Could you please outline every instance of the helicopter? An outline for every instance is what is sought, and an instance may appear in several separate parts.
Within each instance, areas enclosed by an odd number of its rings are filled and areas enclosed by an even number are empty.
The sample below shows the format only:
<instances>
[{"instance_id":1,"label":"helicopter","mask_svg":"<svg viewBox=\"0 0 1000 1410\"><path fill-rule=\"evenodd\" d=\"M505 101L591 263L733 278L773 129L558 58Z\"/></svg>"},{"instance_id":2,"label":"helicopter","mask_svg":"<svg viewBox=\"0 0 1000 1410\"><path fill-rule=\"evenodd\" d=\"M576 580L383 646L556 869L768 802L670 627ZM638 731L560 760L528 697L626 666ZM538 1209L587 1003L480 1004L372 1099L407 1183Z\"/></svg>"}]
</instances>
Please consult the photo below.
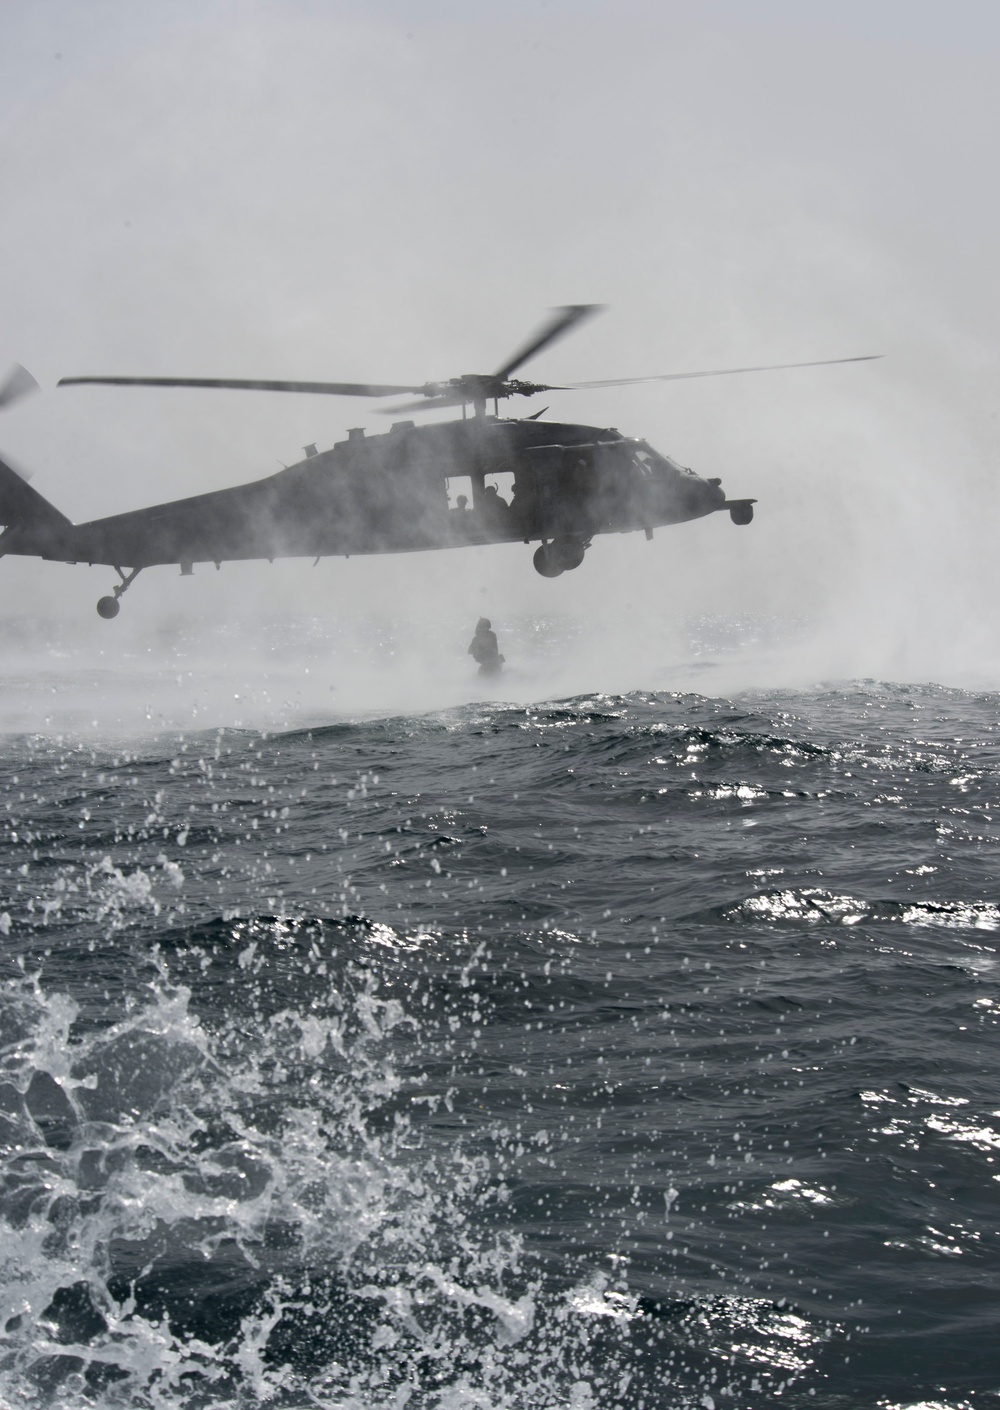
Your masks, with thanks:
<instances>
[{"instance_id":1,"label":"helicopter","mask_svg":"<svg viewBox=\"0 0 1000 1410\"><path fill-rule=\"evenodd\" d=\"M240 390L376 398L411 396L417 399L387 408L398 419L385 434L353 428L328 451L305 446L305 459L261 480L74 525L12 468L0 460L0 554L113 567L120 580L96 605L102 619L117 617L121 597L145 568L175 563L188 576L196 563L283 558L399 553L510 542L537 543L532 564L547 579L579 567L596 535L640 531L652 539L654 528L690 521L724 509L738 526L752 522L754 498L727 499L718 478L703 478L637 438L607 427L542 421L546 408L522 419L500 417L501 400L563 391L871 360L861 357L552 385L514 379L513 372L602 307L592 304L561 307L493 374L469 374L419 385L173 377L81 376L60 379L59 387L79 384ZM0 391L0 408L37 386L30 374L18 367ZM462 418L417 426L408 413L460 407Z\"/></svg>"}]
</instances>

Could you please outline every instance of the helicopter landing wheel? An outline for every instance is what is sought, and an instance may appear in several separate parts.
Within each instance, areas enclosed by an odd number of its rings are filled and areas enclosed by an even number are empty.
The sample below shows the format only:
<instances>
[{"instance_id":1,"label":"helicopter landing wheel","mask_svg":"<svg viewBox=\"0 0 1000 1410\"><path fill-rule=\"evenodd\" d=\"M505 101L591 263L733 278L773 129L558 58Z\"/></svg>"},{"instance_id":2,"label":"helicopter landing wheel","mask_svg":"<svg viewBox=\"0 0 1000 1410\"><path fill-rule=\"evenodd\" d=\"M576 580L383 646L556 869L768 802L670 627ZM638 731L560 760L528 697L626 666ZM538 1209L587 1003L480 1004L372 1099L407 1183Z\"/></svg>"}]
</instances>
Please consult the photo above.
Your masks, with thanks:
<instances>
[{"instance_id":1,"label":"helicopter landing wheel","mask_svg":"<svg viewBox=\"0 0 1000 1410\"><path fill-rule=\"evenodd\" d=\"M747 501L745 502L737 502L730 505L730 516L733 523L741 526L750 524L754 516L753 501Z\"/></svg>"},{"instance_id":2,"label":"helicopter landing wheel","mask_svg":"<svg viewBox=\"0 0 1000 1410\"><path fill-rule=\"evenodd\" d=\"M585 554L585 544L581 539L567 537L555 540L551 546L551 550L563 570L568 571L578 568L582 564Z\"/></svg>"},{"instance_id":3,"label":"helicopter landing wheel","mask_svg":"<svg viewBox=\"0 0 1000 1410\"><path fill-rule=\"evenodd\" d=\"M565 570L554 543L547 544L543 542L533 554L533 564L537 572L544 577L551 578L558 576Z\"/></svg>"},{"instance_id":4,"label":"helicopter landing wheel","mask_svg":"<svg viewBox=\"0 0 1000 1410\"><path fill-rule=\"evenodd\" d=\"M119 574L121 581L115 586L111 595L104 596L97 601L96 608L98 613L103 619L110 620L115 618L121 609L119 599L129 587L141 570L141 567L135 567L127 575L122 568L116 566L115 571Z\"/></svg>"}]
</instances>

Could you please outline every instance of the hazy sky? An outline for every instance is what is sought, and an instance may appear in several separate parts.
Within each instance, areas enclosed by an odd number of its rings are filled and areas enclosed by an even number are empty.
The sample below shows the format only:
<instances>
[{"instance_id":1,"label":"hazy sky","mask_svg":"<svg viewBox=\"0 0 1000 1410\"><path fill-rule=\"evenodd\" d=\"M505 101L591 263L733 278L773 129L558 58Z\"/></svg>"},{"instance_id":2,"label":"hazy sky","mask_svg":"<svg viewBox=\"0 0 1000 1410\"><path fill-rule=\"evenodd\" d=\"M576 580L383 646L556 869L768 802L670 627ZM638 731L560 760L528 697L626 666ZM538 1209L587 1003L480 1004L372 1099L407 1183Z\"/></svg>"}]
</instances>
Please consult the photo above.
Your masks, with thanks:
<instances>
[{"instance_id":1,"label":"hazy sky","mask_svg":"<svg viewBox=\"0 0 1000 1410\"><path fill-rule=\"evenodd\" d=\"M582 569L553 583L535 577L527 548L344 564L280 576L284 602L301 593L405 595L433 613L472 587L486 587L495 610L677 611L805 611L816 617L820 668L955 672L966 659L996 659L998 410L998 5L907 0L703 0L366 3L6 0L0 63L0 188L3 192L0 356L29 366L44 392L5 415L0 442L44 494L76 520L263 476L357 423L381 430L373 404L299 397L53 388L63 374L110 373L421 380L495 368L554 304L603 301L609 310L530 365L532 376L570 380L879 352L880 364L552 396L550 417L619 426L760 503L753 527L737 530L726 518L595 545ZM22 611L30 591L45 608L89 621L109 573L4 561L4 612ZM156 590L138 582L125 610L225 611L224 587L159 569ZM227 581L261 594L266 567L232 570Z\"/></svg>"}]
</instances>

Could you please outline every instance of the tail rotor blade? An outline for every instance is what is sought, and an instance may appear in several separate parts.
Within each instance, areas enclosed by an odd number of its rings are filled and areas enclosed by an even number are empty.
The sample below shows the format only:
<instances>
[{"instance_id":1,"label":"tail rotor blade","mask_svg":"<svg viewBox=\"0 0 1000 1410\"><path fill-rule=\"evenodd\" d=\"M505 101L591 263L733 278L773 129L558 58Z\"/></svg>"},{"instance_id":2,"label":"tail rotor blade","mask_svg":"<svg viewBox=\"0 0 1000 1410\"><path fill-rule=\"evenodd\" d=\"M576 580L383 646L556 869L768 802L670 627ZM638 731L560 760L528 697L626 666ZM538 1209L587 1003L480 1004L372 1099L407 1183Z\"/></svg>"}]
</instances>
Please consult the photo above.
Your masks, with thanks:
<instances>
[{"instance_id":1,"label":"tail rotor blade","mask_svg":"<svg viewBox=\"0 0 1000 1410\"><path fill-rule=\"evenodd\" d=\"M37 389L38 385L33 376L22 366L15 364L11 372L0 389L0 408L8 406Z\"/></svg>"},{"instance_id":2,"label":"tail rotor blade","mask_svg":"<svg viewBox=\"0 0 1000 1410\"><path fill-rule=\"evenodd\" d=\"M8 461L0 460L0 478L2 478L2 472L6 471L15 476L26 484L30 482L33 477L34 471L25 471L19 466ZM0 518L0 523L5 522Z\"/></svg>"}]
</instances>

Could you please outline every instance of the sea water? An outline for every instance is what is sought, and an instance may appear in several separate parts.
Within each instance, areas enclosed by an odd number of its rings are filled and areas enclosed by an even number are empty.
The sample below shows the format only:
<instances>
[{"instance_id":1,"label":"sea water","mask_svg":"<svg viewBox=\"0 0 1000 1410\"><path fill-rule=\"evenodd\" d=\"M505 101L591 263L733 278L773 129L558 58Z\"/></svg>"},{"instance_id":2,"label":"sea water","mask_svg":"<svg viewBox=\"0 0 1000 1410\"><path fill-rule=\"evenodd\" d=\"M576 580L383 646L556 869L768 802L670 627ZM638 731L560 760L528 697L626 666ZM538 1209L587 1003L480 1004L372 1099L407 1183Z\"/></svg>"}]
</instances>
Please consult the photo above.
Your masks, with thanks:
<instances>
[{"instance_id":1,"label":"sea water","mask_svg":"<svg viewBox=\"0 0 1000 1410\"><path fill-rule=\"evenodd\" d=\"M219 709L95 727L82 677L56 658L31 677L39 694L32 728L7 702L0 809L0 1403L45 1407L411 1407L418 1410L553 1410L557 1407L971 1406L1000 1404L1000 1098L997 841L999 697L989 693L861 680L789 690L718 690L692 667L681 688L505 701L503 677L485 701L380 713L328 705L236 725Z\"/></svg>"}]
</instances>

